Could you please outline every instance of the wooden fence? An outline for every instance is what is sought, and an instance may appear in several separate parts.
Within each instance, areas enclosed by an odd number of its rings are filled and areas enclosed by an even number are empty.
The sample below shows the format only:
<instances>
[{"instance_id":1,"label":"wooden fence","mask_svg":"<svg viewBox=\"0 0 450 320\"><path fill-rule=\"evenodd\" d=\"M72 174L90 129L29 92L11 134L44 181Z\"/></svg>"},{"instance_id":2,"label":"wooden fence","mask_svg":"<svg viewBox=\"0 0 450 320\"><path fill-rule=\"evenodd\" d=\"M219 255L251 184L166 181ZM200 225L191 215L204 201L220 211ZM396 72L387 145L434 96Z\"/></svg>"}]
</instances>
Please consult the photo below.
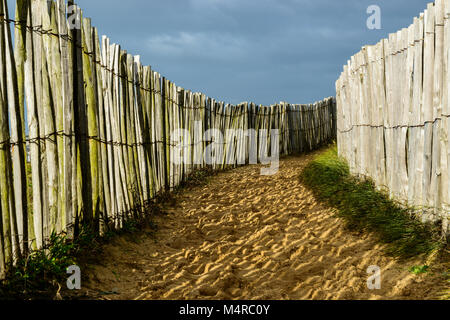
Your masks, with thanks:
<instances>
[{"instance_id":1,"label":"wooden fence","mask_svg":"<svg viewBox=\"0 0 450 320\"><path fill-rule=\"evenodd\" d=\"M282 103L268 107L247 103L236 105L225 104L199 93L193 93L175 85L147 66L142 65L138 56L132 56L104 36L100 42L97 29L92 27L90 19L83 18L81 10L70 2L39 0L18 0L15 19L9 18L6 0L0 0L0 186L0 274L17 259L33 249L40 249L52 234L66 233L70 237L76 237L82 226L89 225L99 234L111 228L120 228L127 219L142 215L145 207L160 192L167 191L178 185L194 170L210 165L217 170L248 163L252 150L258 150L260 161L271 148L271 134L259 129L279 129L279 154L284 155L310 150L336 136L335 98L329 98L311 105L293 105ZM222 143L211 135L203 140L203 133L210 129L216 129L226 135ZM223 152L212 152L213 161L209 163L204 153L213 144L221 144ZM179 163L171 160L180 144L186 161ZM182 142L173 133L178 129L187 129ZM257 140L253 140L244 132L249 129L256 129ZM234 135L227 135L226 129L238 129ZM260 143L263 136L267 137L268 145ZM80 18L78 27L73 13Z\"/></svg>"},{"instance_id":2,"label":"wooden fence","mask_svg":"<svg viewBox=\"0 0 450 320\"><path fill-rule=\"evenodd\" d=\"M371 177L379 188L387 188L391 196L403 204L416 208L423 221L441 222L444 234L450 232L448 224L450 199L449 187L450 147L448 138L450 119L449 97L450 83L450 20L450 0L439 0L434 3L428 4L427 9L410 26L390 35L373 46L366 46L349 60L336 84L338 117L338 146L340 155L348 160L352 173Z\"/></svg>"}]
</instances>

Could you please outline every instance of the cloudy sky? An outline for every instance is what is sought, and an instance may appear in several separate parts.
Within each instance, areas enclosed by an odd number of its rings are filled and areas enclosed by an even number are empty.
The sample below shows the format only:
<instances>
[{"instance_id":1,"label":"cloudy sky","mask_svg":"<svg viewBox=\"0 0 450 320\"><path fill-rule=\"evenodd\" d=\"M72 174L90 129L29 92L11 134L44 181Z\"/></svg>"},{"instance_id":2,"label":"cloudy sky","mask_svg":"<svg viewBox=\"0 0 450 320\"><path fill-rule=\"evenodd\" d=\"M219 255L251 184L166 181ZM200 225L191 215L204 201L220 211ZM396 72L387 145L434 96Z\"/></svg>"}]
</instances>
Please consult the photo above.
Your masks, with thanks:
<instances>
[{"instance_id":1,"label":"cloudy sky","mask_svg":"<svg viewBox=\"0 0 450 320\"><path fill-rule=\"evenodd\" d=\"M366 44L374 44L387 35L411 24L414 17L424 10L428 1L421 0L128 0L77 0L86 16L90 17L101 34L108 35L112 41L120 44L131 53L141 55L143 62L184 88L202 92L211 97L231 103L250 101L266 105L281 101L296 103L309 103L335 94L334 85L347 59ZM367 7L374 4L381 7L382 30L370 30L366 27Z\"/></svg>"}]
</instances>

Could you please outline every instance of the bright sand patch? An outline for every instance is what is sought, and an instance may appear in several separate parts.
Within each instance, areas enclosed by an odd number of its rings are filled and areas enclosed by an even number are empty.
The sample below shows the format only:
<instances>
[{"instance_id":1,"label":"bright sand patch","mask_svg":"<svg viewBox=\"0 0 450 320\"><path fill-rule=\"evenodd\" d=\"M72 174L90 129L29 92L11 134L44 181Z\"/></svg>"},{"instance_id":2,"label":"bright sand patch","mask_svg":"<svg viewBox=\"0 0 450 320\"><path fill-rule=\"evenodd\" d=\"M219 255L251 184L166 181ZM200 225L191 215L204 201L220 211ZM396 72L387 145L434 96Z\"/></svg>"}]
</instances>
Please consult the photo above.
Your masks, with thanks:
<instances>
[{"instance_id":1,"label":"bright sand patch","mask_svg":"<svg viewBox=\"0 0 450 320\"><path fill-rule=\"evenodd\" d=\"M208 185L183 191L176 196L176 205L165 208L169 215L156 217L158 231L155 237L140 235L137 242L118 238L104 248L104 252L98 264L90 266L83 278L83 293L92 298L119 299L339 299L416 299L435 298L438 292L442 291L442 278L412 275L407 268L424 262L419 260L401 263L383 254L383 246L376 243L373 236L365 234L353 234L345 230L343 221L335 216L335 212L317 203L311 193L298 181L301 170L318 152L299 157L290 157L281 161L279 174L272 176L260 176L260 166L249 166L218 174ZM366 283L369 276L366 271L370 265L378 265L382 269L381 290L369 290Z\"/></svg>"}]
</instances>

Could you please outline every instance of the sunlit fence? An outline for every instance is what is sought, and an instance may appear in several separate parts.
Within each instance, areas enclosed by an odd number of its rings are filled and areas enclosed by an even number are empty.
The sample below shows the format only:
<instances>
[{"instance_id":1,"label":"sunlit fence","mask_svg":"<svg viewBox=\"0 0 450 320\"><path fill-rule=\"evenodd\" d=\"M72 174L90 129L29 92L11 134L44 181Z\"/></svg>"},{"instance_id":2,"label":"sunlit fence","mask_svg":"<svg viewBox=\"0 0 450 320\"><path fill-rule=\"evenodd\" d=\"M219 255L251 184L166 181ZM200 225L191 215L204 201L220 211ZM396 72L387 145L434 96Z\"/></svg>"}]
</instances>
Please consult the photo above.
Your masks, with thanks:
<instances>
[{"instance_id":1,"label":"sunlit fence","mask_svg":"<svg viewBox=\"0 0 450 320\"><path fill-rule=\"evenodd\" d=\"M218 170L255 162L271 165L280 156L311 150L334 138L336 129L335 98L329 98L311 105L293 105L285 103L269 106L242 103L238 105L225 104L199 93L194 93L177 86L140 62L139 56L132 56L105 37L100 40L96 28L92 27L90 19L83 18L79 8L62 0L55 2L44 0L18 0L15 19L9 18L6 0L0 0L0 142L0 275L11 264L30 250L41 248L52 234L64 233L74 238L86 224L100 234L111 228L120 228L128 219L143 215L146 207L159 193L171 190L195 170L208 166Z\"/></svg>"},{"instance_id":2,"label":"sunlit fence","mask_svg":"<svg viewBox=\"0 0 450 320\"><path fill-rule=\"evenodd\" d=\"M439 0L429 6L410 26L390 35L373 46L366 46L349 60L336 84L338 123L338 144L339 154L347 159L352 173L371 177L378 187L388 189L391 196L406 205L415 207L424 221L441 222L444 234L449 232L448 224L450 200L449 180L450 162L450 147L448 138L450 121L449 93L450 89L450 20L450 1Z\"/></svg>"}]
</instances>

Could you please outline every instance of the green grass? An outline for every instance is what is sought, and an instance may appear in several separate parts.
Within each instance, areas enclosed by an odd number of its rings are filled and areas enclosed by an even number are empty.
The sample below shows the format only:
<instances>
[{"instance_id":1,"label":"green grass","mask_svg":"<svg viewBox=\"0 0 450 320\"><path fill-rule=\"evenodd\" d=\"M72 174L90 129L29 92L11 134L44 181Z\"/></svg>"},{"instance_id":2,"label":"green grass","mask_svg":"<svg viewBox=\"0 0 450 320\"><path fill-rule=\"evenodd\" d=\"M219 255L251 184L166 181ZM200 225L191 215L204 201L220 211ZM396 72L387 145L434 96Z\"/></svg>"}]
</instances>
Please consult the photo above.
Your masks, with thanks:
<instances>
[{"instance_id":1,"label":"green grass","mask_svg":"<svg viewBox=\"0 0 450 320\"><path fill-rule=\"evenodd\" d=\"M398 258L409 258L423 254L428 254L444 245L440 239L438 226L423 223L413 218L408 208L403 208L389 198L387 194L376 190L373 182L368 179L362 180L351 176L346 162L338 157L335 146L318 156L304 168L300 178L305 185L310 188L318 199L337 209L339 216L345 219L347 228L351 230L360 232L369 231L376 235L380 242L387 244L387 253Z\"/></svg>"},{"instance_id":2,"label":"green grass","mask_svg":"<svg viewBox=\"0 0 450 320\"><path fill-rule=\"evenodd\" d=\"M427 273L429 271L429 267L428 265L424 265L422 266L414 266L409 269L410 272L416 275L423 274L423 273Z\"/></svg>"},{"instance_id":3,"label":"green grass","mask_svg":"<svg viewBox=\"0 0 450 320\"><path fill-rule=\"evenodd\" d=\"M43 249L31 252L27 257L20 260L7 274L6 279L0 283L0 299L51 298L52 293L58 288L58 283L63 283L65 278L67 278L66 269L72 265L77 264L76 257L80 250L80 246L76 242L70 241L63 235L52 234L52 235Z\"/></svg>"}]
</instances>

